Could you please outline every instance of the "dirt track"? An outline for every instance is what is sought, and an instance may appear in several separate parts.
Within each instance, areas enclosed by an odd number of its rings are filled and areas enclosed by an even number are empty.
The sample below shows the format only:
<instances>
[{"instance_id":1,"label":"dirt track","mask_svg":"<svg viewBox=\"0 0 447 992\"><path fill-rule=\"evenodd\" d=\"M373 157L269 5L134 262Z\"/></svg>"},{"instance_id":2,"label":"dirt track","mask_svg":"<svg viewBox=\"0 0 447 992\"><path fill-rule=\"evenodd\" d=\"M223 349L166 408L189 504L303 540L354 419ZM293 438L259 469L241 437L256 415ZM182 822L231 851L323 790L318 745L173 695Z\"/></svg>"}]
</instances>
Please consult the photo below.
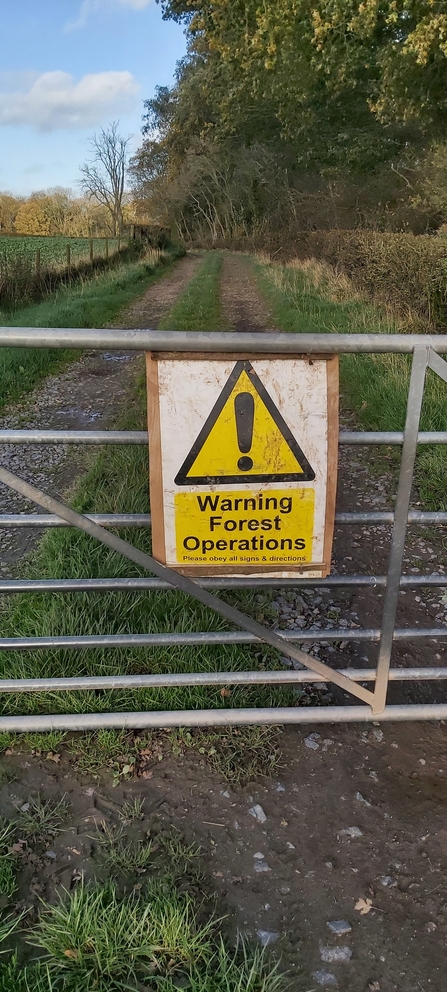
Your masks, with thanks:
<instances>
[{"instance_id":1,"label":"dirt track","mask_svg":"<svg viewBox=\"0 0 447 992\"><path fill-rule=\"evenodd\" d=\"M132 354L100 353L93 352L70 364L63 372L50 376L18 405L0 415L0 426L5 429L29 428L87 430L103 430L113 426L124 407L139 364L139 359ZM89 447L59 445L0 445L0 457L4 466L45 489L50 486L63 493L83 472ZM200 255L182 258L169 273L156 283L122 316L121 327L156 328L190 280L200 263ZM15 528L3 532L1 543L0 577L9 576L15 563L34 546L40 535L36 529ZM35 507L0 484L0 513L34 512Z\"/></svg>"},{"instance_id":2,"label":"dirt track","mask_svg":"<svg viewBox=\"0 0 447 992\"><path fill-rule=\"evenodd\" d=\"M233 790L196 755L158 762L154 755L152 779L130 783L113 790L103 782L98 791L117 802L136 794L145 796L149 811L162 800L157 816L177 826L202 845L213 884L221 895L220 911L230 911L229 925L262 942L271 941L288 972L293 992L304 992L337 986L343 992L444 992L447 963L447 900L443 878L447 867L447 749L443 724L292 728L284 732L282 748L282 767L274 781L260 781L245 789ZM40 789L43 796L67 793L74 806L72 837L61 835L55 844L56 862L26 877L38 876L39 894L49 895L77 869L91 873L95 856L85 838L98 796L86 798L85 787L64 758L59 766L48 760L8 757L17 774L12 793L19 800ZM345 626L375 626L379 619L382 593L317 595L314 591L278 600L279 627L325 624L334 610ZM368 463L369 454L342 450L339 499L341 509L388 507L395 482L393 470ZM270 327L270 316L257 291L247 263L229 258L225 264L222 293L232 326L244 330ZM335 538L335 570L384 572L389 532L378 527L356 534L340 528ZM410 592L404 597L400 623L414 625L432 622L436 613L446 616L438 593L420 597ZM407 570L421 570L445 552L440 544L416 535L409 544ZM396 661L442 663L444 648L414 648L408 645L395 652ZM376 647L344 645L343 657L356 662L373 659ZM146 302L132 310L132 322L155 325ZM326 923L345 919L351 930L337 940ZM106 425L124 398L111 410L104 406L95 426ZM335 650L322 645L318 650L323 659L335 664ZM5 786L0 795L0 813L11 813ZM335 947L348 948L346 961L331 961ZM267 818L261 823L249 811L259 803ZM110 362L112 379L105 378L104 402L117 369ZM75 420L64 420L64 426L79 426L79 408ZM355 907L363 899L364 915ZM192 273L187 259L182 272ZM60 426L60 419L44 425Z\"/></svg>"}]
</instances>

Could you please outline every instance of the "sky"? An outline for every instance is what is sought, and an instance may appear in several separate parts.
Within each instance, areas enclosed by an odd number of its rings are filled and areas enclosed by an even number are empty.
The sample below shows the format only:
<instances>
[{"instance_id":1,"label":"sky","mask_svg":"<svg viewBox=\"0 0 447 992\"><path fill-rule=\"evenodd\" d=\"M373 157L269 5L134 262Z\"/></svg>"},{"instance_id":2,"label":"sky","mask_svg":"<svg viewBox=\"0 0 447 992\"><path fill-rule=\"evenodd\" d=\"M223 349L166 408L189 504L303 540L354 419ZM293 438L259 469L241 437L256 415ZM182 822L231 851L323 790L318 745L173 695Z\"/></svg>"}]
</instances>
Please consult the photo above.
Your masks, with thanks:
<instances>
[{"instance_id":1,"label":"sky","mask_svg":"<svg viewBox=\"0 0 447 992\"><path fill-rule=\"evenodd\" d=\"M160 6L153 0L0 0L0 190L27 195L33 191L59 186L77 189L80 167L89 157L89 137L113 120L120 120L120 134L133 136L130 149L135 150L141 142L141 121L144 100L152 96L157 85L169 85L172 81L176 63L186 52L184 30L180 25L162 20Z\"/></svg>"}]
</instances>

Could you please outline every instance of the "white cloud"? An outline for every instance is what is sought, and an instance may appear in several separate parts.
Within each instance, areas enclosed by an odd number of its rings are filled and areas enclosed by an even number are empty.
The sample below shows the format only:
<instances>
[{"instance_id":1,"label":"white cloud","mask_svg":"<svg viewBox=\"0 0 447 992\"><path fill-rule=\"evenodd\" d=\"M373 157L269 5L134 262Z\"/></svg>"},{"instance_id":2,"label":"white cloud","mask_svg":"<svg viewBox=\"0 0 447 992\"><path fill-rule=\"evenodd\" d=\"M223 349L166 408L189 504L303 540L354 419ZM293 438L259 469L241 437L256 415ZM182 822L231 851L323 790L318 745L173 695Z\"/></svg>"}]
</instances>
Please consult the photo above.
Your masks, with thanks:
<instances>
[{"instance_id":1,"label":"white cloud","mask_svg":"<svg viewBox=\"0 0 447 992\"><path fill-rule=\"evenodd\" d=\"M89 19L90 15L105 9L122 8L129 8L137 11L142 10L150 4L153 0L83 0L80 9L78 18L74 21L70 22L66 25L66 30L70 31L84 26Z\"/></svg>"},{"instance_id":2,"label":"white cloud","mask_svg":"<svg viewBox=\"0 0 447 992\"><path fill-rule=\"evenodd\" d=\"M139 85L129 71L111 71L84 75L77 83L70 74L60 71L39 74L27 89L0 90L0 125L32 125L39 131L49 131L67 129L89 128L102 122L105 118L127 112L132 109L139 89Z\"/></svg>"}]
</instances>

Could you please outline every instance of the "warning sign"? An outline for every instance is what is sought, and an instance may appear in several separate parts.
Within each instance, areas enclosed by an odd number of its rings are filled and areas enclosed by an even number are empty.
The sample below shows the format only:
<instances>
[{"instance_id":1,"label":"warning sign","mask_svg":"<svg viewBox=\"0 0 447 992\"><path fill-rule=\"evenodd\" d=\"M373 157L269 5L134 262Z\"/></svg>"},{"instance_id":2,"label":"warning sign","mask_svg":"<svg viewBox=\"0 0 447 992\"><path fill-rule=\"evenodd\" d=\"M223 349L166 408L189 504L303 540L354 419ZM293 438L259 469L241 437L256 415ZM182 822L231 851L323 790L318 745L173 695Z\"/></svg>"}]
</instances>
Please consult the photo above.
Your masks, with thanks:
<instances>
[{"instance_id":1,"label":"warning sign","mask_svg":"<svg viewBox=\"0 0 447 992\"><path fill-rule=\"evenodd\" d=\"M202 428L175 480L176 485L205 484L224 485L230 483L256 482L309 481L315 478L314 472L283 417L249 361L236 363L214 407Z\"/></svg>"},{"instance_id":2,"label":"warning sign","mask_svg":"<svg viewBox=\"0 0 447 992\"><path fill-rule=\"evenodd\" d=\"M336 358L271 358L264 356L240 360L222 355L195 359L192 355L147 356L149 412L150 476L153 552L160 561L188 574L262 574L286 577L301 572L318 578L329 572L334 517L338 432L338 367Z\"/></svg>"}]
</instances>

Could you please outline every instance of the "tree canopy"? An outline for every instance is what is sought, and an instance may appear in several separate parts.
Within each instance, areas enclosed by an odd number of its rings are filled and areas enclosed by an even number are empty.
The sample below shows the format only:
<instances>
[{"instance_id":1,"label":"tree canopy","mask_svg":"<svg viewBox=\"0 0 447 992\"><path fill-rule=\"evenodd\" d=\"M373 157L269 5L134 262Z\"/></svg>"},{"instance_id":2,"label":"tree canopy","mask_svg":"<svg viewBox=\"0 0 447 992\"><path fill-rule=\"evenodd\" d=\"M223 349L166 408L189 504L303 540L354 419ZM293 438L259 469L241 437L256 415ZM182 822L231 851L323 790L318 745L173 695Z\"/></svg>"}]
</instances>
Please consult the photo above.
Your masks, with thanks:
<instances>
[{"instance_id":1,"label":"tree canopy","mask_svg":"<svg viewBox=\"0 0 447 992\"><path fill-rule=\"evenodd\" d=\"M147 101L143 123L144 145L131 166L138 198L166 221L167 213L183 232L206 226L215 238L220 226L232 237L237 228L247 230L264 221L273 201L277 223L286 215L305 225L370 223L388 226L392 214L400 225L429 228L439 222L439 205L425 203L406 175L427 156L432 161L434 145L445 142L447 118L447 16L445 0L223 0L159 0L165 17L185 23L189 55L179 64L173 88L159 87L154 99Z\"/></svg>"}]
</instances>

